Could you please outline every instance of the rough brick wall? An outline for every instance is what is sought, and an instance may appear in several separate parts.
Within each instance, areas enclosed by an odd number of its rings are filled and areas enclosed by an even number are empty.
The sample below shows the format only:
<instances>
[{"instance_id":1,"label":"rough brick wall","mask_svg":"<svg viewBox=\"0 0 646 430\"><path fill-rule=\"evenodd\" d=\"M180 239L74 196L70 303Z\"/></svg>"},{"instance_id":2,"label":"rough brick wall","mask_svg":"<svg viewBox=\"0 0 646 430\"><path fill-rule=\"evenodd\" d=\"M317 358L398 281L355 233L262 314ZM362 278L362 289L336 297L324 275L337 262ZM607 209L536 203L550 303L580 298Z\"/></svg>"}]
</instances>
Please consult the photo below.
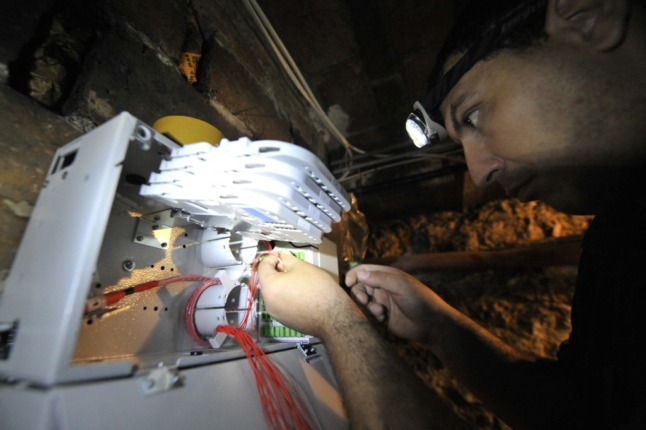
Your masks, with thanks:
<instances>
[{"instance_id":1,"label":"rough brick wall","mask_svg":"<svg viewBox=\"0 0 646 430\"><path fill-rule=\"evenodd\" d=\"M217 127L230 139L247 136L257 139L276 139L293 142L311 150L326 160L326 142L330 139L278 65L241 2L218 0L171 0L157 1L99 0L87 1L27 0L20 2L3 2L0 6L0 107L3 113L0 117L0 222L0 271L6 275L55 149L123 111L128 111L149 124L165 115L187 115L207 121ZM178 65L191 22L197 23L198 31L191 34L202 54L197 73L197 83L190 84L179 71Z\"/></svg>"}]
</instances>

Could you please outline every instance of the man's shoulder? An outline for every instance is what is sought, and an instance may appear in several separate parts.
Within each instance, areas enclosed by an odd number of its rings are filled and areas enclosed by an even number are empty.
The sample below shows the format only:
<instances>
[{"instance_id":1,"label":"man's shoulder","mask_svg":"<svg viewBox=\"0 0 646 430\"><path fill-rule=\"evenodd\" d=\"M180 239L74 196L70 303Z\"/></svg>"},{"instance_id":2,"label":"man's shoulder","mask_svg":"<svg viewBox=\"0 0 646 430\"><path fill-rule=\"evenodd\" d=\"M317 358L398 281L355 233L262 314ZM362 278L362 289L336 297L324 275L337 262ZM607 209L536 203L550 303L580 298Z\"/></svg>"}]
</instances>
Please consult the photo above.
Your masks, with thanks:
<instances>
[{"instance_id":1,"label":"man's shoulder","mask_svg":"<svg viewBox=\"0 0 646 430\"><path fill-rule=\"evenodd\" d=\"M637 190L630 192L620 192L599 210L586 233L584 241L584 247L589 246L594 242L600 241L604 243L622 243L627 244L638 241L643 244L646 239L646 186L644 190Z\"/></svg>"}]
</instances>

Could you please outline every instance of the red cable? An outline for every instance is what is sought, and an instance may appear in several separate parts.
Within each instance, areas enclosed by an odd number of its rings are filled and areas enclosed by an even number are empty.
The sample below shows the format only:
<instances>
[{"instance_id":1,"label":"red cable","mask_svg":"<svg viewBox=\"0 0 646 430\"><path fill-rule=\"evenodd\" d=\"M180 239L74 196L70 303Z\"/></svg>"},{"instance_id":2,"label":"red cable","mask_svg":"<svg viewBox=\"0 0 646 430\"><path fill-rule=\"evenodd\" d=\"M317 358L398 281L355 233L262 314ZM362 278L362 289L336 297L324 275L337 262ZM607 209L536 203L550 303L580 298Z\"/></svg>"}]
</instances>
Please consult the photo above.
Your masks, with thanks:
<instances>
[{"instance_id":1,"label":"red cable","mask_svg":"<svg viewBox=\"0 0 646 430\"><path fill-rule=\"evenodd\" d=\"M223 325L216 327L215 331L225 333L233 338L238 342L245 354L254 374L260 399L267 420L272 429L286 429L290 428L305 429L313 428L313 422L308 410L295 388L245 330L246 326L259 286L257 268L263 256L274 251L267 250L259 252L253 262L250 270L248 304L241 324L237 327Z\"/></svg>"},{"instance_id":2,"label":"red cable","mask_svg":"<svg viewBox=\"0 0 646 430\"><path fill-rule=\"evenodd\" d=\"M246 331L231 326L223 325L217 327L215 331L225 333L233 338L238 342L245 354L254 374L260 399L267 420L271 429L281 429L296 428L301 430L314 428L312 418L307 408L295 388L250 336Z\"/></svg>"},{"instance_id":3,"label":"red cable","mask_svg":"<svg viewBox=\"0 0 646 430\"><path fill-rule=\"evenodd\" d=\"M199 336L195 327L194 315L197 302L201 294L208 288L213 285L221 284L220 279L210 278L198 286L192 293L187 303L185 310L185 315L184 319L186 328L190 337L199 345L204 347L208 347L211 345Z\"/></svg>"},{"instance_id":4,"label":"red cable","mask_svg":"<svg viewBox=\"0 0 646 430\"><path fill-rule=\"evenodd\" d=\"M252 263L250 270L250 274L248 286L249 291L248 292L247 307L245 308L245 312L241 321L238 327L242 329L246 328L250 315L253 309L253 303L255 299L258 288L258 282L257 267L260 261L262 256L269 254L274 251L270 250L266 250L258 253Z\"/></svg>"},{"instance_id":5,"label":"red cable","mask_svg":"<svg viewBox=\"0 0 646 430\"><path fill-rule=\"evenodd\" d=\"M264 240L260 240L258 245L262 245L263 249L266 250L270 251L274 248L273 247L270 241Z\"/></svg>"},{"instance_id":6,"label":"red cable","mask_svg":"<svg viewBox=\"0 0 646 430\"><path fill-rule=\"evenodd\" d=\"M175 282L194 281L207 281L213 279L205 276L189 274L187 275L180 275L160 280L153 280L120 290L109 292L97 299L90 299L86 304L85 309L85 313L87 313L91 310L101 309L115 304L128 295L139 293L155 288L159 286L164 286ZM89 306L91 302L95 306Z\"/></svg>"},{"instance_id":7,"label":"red cable","mask_svg":"<svg viewBox=\"0 0 646 430\"><path fill-rule=\"evenodd\" d=\"M238 327L227 325L221 325L215 328L215 332L225 333L236 340L245 354L254 376L264 414L271 428L279 430L293 428L302 430L314 428L312 419L308 409L303 402L295 388L245 330L259 286L257 268L262 256L272 252L270 249L258 253L251 266L247 304L242 321ZM102 298L103 307L114 305L128 295L138 293L175 282L192 281L203 281L192 293L187 303L185 314L185 324L190 337L201 346L210 347L209 343L201 338L195 328L194 315L197 302L201 294L212 285L221 284L221 280L198 275L180 275L171 278L150 281L120 290L104 294ZM85 312L89 311L88 304Z\"/></svg>"}]
</instances>

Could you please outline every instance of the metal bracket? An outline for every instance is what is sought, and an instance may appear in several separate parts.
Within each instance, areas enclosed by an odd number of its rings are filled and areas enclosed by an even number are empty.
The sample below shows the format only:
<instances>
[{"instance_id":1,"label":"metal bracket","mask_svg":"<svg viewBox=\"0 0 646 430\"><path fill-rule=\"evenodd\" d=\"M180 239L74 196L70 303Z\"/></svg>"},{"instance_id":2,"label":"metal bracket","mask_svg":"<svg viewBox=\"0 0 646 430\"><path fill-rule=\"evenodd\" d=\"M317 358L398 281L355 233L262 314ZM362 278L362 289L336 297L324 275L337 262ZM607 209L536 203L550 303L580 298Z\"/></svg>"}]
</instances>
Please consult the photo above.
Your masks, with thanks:
<instances>
[{"instance_id":1,"label":"metal bracket","mask_svg":"<svg viewBox=\"0 0 646 430\"><path fill-rule=\"evenodd\" d=\"M174 223L175 210L170 209L145 215L138 218L136 230L134 238L134 242L160 249L167 249L170 245L172 230Z\"/></svg>"},{"instance_id":2,"label":"metal bracket","mask_svg":"<svg viewBox=\"0 0 646 430\"><path fill-rule=\"evenodd\" d=\"M4 360L8 359L15 340L15 338L18 326L17 320L12 322L0 322L0 360Z\"/></svg>"},{"instance_id":3,"label":"metal bracket","mask_svg":"<svg viewBox=\"0 0 646 430\"><path fill-rule=\"evenodd\" d=\"M184 377L180 375L178 369L166 367L167 366L161 366L152 370L147 374L141 377L141 385L145 395L152 395L167 391L171 389L183 386Z\"/></svg>"},{"instance_id":4,"label":"metal bracket","mask_svg":"<svg viewBox=\"0 0 646 430\"><path fill-rule=\"evenodd\" d=\"M321 357L314 345L305 343L298 343L297 346L298 350L302 352L305 358L305 360L308 364L317 359Z\"/></svg>"}]
</instances>

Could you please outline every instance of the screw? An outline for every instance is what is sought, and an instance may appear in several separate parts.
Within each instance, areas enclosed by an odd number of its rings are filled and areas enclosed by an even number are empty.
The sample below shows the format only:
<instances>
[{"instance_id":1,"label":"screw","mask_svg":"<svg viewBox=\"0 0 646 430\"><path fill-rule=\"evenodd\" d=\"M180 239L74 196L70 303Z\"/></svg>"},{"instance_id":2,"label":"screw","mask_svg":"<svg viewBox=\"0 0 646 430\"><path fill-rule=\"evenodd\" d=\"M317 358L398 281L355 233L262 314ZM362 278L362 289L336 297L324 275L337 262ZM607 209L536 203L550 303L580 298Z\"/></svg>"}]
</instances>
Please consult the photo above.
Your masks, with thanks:
<instances>
[{"instance_id":1,"label":"screw","mask_svg":"<svg viewBox=\"0 0 646 430\"><path fill-rule=\"evenodd\" d=\"M123 270L129 272L133 271L136 265L135 264L132 260L125 260L124 262L123 260L122 266Z\"/></svg>"},{"instance_id":2,"label":"screw","mask_svg":"<svg viewBox=\"0 0 646 430\"><path fill-rule=\"evenodd\" d=\"M171 386L175 387L180 386L183 384L183 377L179 375L175 375L171 380Z\"/></svg>"}]
</instances>

